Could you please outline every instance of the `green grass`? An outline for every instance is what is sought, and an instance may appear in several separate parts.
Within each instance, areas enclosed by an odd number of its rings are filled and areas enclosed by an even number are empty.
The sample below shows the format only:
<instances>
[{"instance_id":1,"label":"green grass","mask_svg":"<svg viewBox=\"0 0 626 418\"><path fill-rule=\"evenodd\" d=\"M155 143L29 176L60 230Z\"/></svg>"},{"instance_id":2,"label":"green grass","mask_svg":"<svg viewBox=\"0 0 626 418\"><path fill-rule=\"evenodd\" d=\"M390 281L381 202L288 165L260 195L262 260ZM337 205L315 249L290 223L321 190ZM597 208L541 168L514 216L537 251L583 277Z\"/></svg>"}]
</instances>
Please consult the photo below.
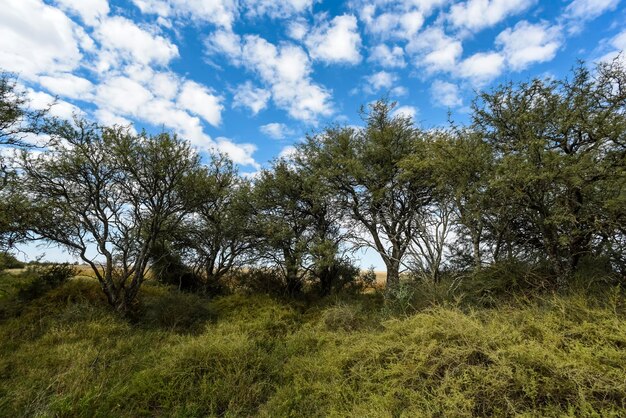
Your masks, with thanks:
<instances>
[{"instance_id":1,"label":"green grass","mask_svg":"<svg viewBox=\"0 0 626 418\"><path fill-rule=\"evenodd\" d=\"M417 312L398 314L384 306L380 294L333 298L308 304L282 302L266 296L230 295L212 301L148 284L143 291L140 311L129 321L110 312L95 281L77 278L25 305L15 304L0 311L0 416L230 416L313 416L405 417L426 416L626 416L626 310L621 292L611 289L593 298L576 293L538 296L481 308L450 299L420 303Z\"/></svg>"}]
</instances>

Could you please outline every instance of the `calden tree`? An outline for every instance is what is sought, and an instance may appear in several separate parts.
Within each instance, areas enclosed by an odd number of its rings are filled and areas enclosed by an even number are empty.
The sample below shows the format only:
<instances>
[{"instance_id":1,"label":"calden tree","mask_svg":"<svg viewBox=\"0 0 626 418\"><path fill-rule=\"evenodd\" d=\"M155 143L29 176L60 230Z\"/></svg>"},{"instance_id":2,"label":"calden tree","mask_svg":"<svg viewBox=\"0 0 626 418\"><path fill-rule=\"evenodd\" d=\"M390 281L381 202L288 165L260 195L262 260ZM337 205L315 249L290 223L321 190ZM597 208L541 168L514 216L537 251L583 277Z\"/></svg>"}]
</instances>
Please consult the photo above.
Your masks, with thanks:
<instances>
[{"instance_id":1,"label":"calden tree","mask_svg":"<svg viewBox=\"0 0 626 418\"><path fill-rule=\"evenodd\" d=\"M404 169L402 163L408 156L414 160L421 160L424 151L421 133L415 126L410 117L392 114L396 103L380 100L371 105L368 111L363 111L365 127L358 129L350 127L332 127L320 134L310 137L301 149L307 160L326 180L337 197L351 229L356 233L352 235L361 245L370 246L378 252L386 265L388 286L398 285L401 266L411 244L418 231L419 213L431 200L433 183L427 167L416 164L411 171Z\"/></svg>"},{"instance_id":2,"label":"calden tree","mask_svg":"<svg viewBox=\"0 0 626 418\"><path fill-rule=\"evenodd\" d=\"M30 227L35 235L48 241L59 244L78 256L91 267L109 302L118 312L127 312L135 300L140 287L145 279L153 246L158 239L177 226L185 212L184 197L190 176L199 166L198 158L187 143L166 133L155 136L135 135L123 127L103 127L78 119L74 124L68 123L60 125L56 132L56 143L44 151L36 154L24 152L21 165L24 175L24 189L36 214Z\"/></svg>"}]
</instances>

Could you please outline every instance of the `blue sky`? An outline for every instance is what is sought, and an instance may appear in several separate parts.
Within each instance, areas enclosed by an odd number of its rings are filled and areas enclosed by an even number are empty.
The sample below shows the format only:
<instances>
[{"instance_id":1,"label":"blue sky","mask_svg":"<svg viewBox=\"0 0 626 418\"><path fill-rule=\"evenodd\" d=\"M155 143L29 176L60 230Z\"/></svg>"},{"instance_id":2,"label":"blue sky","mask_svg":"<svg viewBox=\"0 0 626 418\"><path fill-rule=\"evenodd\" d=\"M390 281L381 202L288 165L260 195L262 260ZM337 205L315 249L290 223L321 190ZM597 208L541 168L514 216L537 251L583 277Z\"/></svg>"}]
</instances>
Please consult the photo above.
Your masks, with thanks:
<instances>
[{"instance_id":1,"label":"blue sky","mask_svg":"<svg viewBox=\"0 0 626 418\"><path fill-rule=\"evenodd\" d=\"M564 76L579 58L590 62L610 59L626 48L626 8L621 0L463 0L353 0L349 1L271 0L0 0L0 68L17 73L34 106L44 106L58 96L53 113L67 118L75 112L106 124L128 123L151 132L169 129L188 139L203 153L214 149L228 154L240 165L240 172L252 175L276 156L288 154L293 144L329 123L359 124L358 107L386 94L399 103L398 111L410 114L425 128L445 124L449 109L456 121L465 122L474 92L504 81L524 80L537 76Z\"/></svg>"}]
</instances>

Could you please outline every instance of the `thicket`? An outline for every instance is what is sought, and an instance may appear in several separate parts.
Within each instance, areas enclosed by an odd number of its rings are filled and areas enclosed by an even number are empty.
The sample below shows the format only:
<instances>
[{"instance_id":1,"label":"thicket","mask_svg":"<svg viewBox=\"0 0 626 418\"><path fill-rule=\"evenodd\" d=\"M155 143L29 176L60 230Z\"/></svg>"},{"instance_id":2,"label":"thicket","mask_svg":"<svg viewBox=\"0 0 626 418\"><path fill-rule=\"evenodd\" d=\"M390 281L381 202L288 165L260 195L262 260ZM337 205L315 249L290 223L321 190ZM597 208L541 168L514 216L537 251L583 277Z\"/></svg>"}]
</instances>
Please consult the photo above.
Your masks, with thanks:
<instances>
[{"instance_id":1,"label":"thicket","mask_svg":"<svg viewBox=\"0 0 626 418\"><path fill-rule=\"evenodd\" d=\"M567 78L504 84L478 95L472 105L471 124L435 129L422 129L409 117L394 114L395 103L382 99L361 109L363 127L330 126L306 138L290 159L277 159L250 180L239 175L233 163L225 155L211 155L203 160L186 141L169 132L153 135L119 126L106 127L81 119L65 121L47 117L46 112L32 112L9 75L2 75L0 143L20 150L14 158L2 160L0 243L5 251L22 239L39 239L63 246L88 265L112 307L122 314L133 314L141 286L150 276L186 291L216 295L239 289L297 298L307 293L325 296L362 286L366 279L354 265L353 251L367 246L375 250L386 264L387 297L401 303L410 299L403 277L418 282L473 282L485 296L531 288L549 290L565 288L584 276L585 269L600 270L611 284L623 282L626 266L626 70L620 59L590 68L580 63ZM36 152L22 139L35 133L46 134L46 143ZM522 282L506 279L510 270L526 272ZM480 273L483 282L471 278Z\"/></svg>"}]
</instances>

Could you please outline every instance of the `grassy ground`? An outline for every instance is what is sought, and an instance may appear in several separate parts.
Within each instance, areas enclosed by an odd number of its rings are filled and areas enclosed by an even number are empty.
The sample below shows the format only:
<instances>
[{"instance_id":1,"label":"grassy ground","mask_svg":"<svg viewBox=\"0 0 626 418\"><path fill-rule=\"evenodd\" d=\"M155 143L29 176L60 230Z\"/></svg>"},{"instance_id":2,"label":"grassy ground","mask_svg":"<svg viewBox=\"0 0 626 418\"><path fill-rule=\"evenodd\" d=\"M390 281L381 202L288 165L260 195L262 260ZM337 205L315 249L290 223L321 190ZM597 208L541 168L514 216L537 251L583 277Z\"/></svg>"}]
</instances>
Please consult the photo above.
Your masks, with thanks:
<instances>
[{"instance_id":1,"label":"grassy ground","mask_svg":"<svg viewBox=\"0 0 626 418\"><path fill-rule=\"evenodd\" d=\"M0 416L28 416L268 416L448 417L463 416L626 416L626 311L620 290L610 290L593 298L573 292L567 295L548 295L478 308L459 301L424 302L417 311L403 314L384 304L380 293L332 298L312 303L286 303L262 295L235 295L209 300L157 286L145 285L139 311L131 320L122 319L108 310L97 284L89 278L74 279L28 304L18 303L9 295L0 301Z\"/></svg>"}]
</instances>

